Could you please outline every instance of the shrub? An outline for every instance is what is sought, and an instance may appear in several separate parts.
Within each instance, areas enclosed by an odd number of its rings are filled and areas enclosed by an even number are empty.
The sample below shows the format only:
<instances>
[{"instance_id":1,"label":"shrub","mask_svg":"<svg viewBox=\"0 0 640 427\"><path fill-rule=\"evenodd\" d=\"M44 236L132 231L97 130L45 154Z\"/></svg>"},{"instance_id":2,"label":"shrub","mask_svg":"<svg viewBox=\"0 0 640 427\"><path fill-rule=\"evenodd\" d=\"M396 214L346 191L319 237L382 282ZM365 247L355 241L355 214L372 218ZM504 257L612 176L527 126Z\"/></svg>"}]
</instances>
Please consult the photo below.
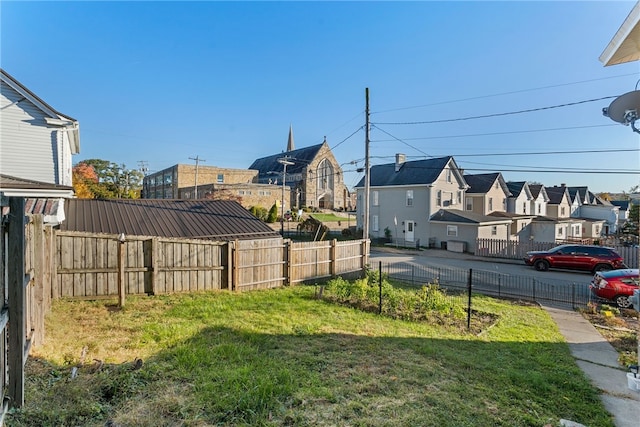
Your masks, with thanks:
<instances>
[{"instance_id":1,"label":"shrub","mask_svg":"<svg viewBox=\"0 0 640 427\"><path fill-rule=\"evenodd\" d=\"M278 209L276 205L277 204L273 204L268 213L267 220L268 223L274 223L277 221L278 217Z\"/></svg>"}]
</instances>

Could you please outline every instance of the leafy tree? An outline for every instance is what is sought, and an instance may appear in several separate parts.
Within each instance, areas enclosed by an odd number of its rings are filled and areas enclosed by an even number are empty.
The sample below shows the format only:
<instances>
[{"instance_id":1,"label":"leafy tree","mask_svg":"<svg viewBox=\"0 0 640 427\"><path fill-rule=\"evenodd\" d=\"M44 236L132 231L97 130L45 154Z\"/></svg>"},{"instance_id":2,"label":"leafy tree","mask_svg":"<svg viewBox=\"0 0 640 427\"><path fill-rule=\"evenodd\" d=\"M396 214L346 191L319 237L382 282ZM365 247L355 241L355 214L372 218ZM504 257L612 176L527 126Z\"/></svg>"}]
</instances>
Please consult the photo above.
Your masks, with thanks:
<instances>
[{"instance_id":1,"label":"leafy tree","mask_svg":"<svg viewBox=\"0 0 640 427\"><path fill-rule=\"evenodd\" d=\"M142 181L144 176L140 171L127 169L124 164L120 165L115 163L100 159L89 159L83 161L76 165L79 171L83 171L87 168L91 167L97 177L97 181L85 180L81 181L87 185L93 194L93 198L107 199L114 198L139 198L142 185Z\"/></svg>"},{"instance_id":2,"label":"leafy tree","mask_svg":"<svg viewBox=\"0 0 640 427\"><path fill-rule=\"evenodd\" d=\"M631 204L629 210L628 214L629 216L629 221L637 225L639 224L640 220L640 205L636 204Z\"/></svg>"},{"instance_id":3,"label":"leafy tree","mask_svg":"<svg viewBox=\"0 0 640 427\"><path fill-rule=\"evenodd\" d=\"M607 192L602 192L604 193L599 193L598 196L603 200L607 201L611 201L612 200L611 195Z\"/></svg>"},{"instance_id":4,"label":"leafy tree","mask_svg":"<svg viewBox=\"0 0 640 427\"><path fill-rule=\"evenodd\" d=\"M93 166L83 163L78 163L72 170L72 176L74 192L77 198L86 199L91 199L96 198L94 191L95 186L98 184L98 178Z\"/></svg>"},{"instance_id":5,"label":"leafy tree","mask_svg":"<svg viewBox=\"0 0 640 427\"><path fill-rule=\"evenodd\" d=\"M278 208L276 204L274 203L270 209L267 218L267 222L270 223L274 223L277 221L278 215Z\"/></svg>"}]
</instances>

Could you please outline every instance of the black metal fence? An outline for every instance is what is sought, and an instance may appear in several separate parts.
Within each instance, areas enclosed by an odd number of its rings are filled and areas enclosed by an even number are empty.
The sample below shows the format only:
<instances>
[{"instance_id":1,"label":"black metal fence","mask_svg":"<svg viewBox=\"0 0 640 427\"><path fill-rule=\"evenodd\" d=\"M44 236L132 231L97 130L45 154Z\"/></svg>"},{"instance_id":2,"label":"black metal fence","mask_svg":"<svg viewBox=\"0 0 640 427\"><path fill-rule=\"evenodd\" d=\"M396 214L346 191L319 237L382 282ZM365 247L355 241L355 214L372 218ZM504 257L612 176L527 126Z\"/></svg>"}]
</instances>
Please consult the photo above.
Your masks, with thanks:
<instances>
[{"instance_id":1,"label":"black metal fence","mask_svg":"<svg viewBox=\"0 0 640 427\"><path fill-rule=\"evenodd\" d=\"M417 265L409 263L390 263L381 262L374 267L393 281L404 285L418 288L428 283L436 283L442 288L460 294L480 294L499 298L512 299L534 302L542 305L568 307L574 309L587 307L588 303L593 300L587 283L583 282L548 279L541 279L536 277L512 275L496 272L425 265Z\"/></svg>"}]
</instances>

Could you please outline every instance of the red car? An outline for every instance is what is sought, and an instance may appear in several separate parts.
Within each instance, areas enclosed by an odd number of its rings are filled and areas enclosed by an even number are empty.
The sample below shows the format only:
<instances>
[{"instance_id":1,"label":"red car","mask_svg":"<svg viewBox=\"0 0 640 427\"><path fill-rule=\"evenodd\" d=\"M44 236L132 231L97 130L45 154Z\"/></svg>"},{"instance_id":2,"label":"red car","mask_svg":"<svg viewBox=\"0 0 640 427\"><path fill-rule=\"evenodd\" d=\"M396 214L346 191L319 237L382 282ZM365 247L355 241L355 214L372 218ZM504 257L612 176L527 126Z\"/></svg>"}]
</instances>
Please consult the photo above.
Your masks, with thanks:
<instances>
[{"instance_id":1,"label":"red car","mask_svg":"<svg viewBox=\"0 0 640 427\"><path fill-rule=\"evenodd\" d=\"M633 295L634 290L639 289L640 279L639 269L620 269L622 270L602 271L595 274L589 286L592 293L599 298L615 302L619 308L628 308L632 305L628 298Z\"/></svg>"},{"instance_id":2,"label":"red car","mask_svg":"<svg viewBox=\"0 0 640 427\"><path fill-rule=\"evenodd\" d=\"M559 268L566 269L585 270L593 273L601 271L620 269L626 267L623 259L614 249L607 247L588 245L561 245L546 251L529 251L524 258L525 264L532 266L539 271L546 271L550 268Z\"/></svg>"}]
</instances>

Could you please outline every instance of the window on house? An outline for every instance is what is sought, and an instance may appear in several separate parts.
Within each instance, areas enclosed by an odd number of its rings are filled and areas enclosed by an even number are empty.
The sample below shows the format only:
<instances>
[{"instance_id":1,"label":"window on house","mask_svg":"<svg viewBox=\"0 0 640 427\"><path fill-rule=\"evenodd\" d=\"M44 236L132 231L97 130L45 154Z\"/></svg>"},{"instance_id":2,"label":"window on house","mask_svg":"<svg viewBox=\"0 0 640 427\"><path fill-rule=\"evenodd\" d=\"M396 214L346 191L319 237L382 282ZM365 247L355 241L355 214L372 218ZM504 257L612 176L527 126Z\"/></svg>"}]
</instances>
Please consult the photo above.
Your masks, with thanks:
<instances>
[{"instance_id":1,"label":"window on house","mask_svg":"<svg viewBox=\"0 0 640 427\"><path fill-rule=\"evenodd\" d=\"M541 212L541 204L537 204L537 213L540 214Z\"/></svg>"},{"instance_id":2,"label":"window on house","mask_svg":"<svg viewBox=\"0 0 640 427\"><path fill-rule=\"evenodd\" d=\"M526 214L526 211L527 203L525 202L524 201L522 206L523 208L523 213Z\"/></svg>"},{"instance_id":3,"label":"window on house","mask_svg":"<svg viewBox=\"0 0 640 427\"><path fill-rule=\"evenodd\" d=\"M462 204L462 202L463 192L459 190L457 193L457 200L458 204Z\"/></svg>"},{"instance_id":4,"label":"window on house","mask_svg":"<svg viewBox=\"0 0 640 427\"><path fill-rule=\"evenodd\" d=\"M452 173L450 169L447 169L446 177L446 181L449 183L453 182L452 181Z\"/></svg>"},{"instance_id":5,"label":"window on house","mask_svg":"<svg viewBox=\"0 0 640 427\"><path fill-rule=\"evenodd\" d=\"M491 227L491 234L492 236L496 236L497 234L497 225L496 227L495 225Z\"/></svg>"},{"instance_id":6,"label":"window on house","mask_svg":"<svg viewBox=\"0 0 640 427\"><path fill-rule=\"evenodd\" d=\"M466 210L471 211L473 210L473 199L471 197L467 197L466 200Z\"/></svg>"},{"instance_id":7,"label":"window on house","mask_svg":"<svg viewBox=\"0 0 640 427\"><path fill-rule=\"evenodd\" d=\"M561 207L561 215L564 216L565 214L565 207Z\"/></svg>"},{"instance_id":8,"label":"window on house","mask_svg":"<svg viewBox=\"0 0 640 427\"><path fill-rule=\"evenodd\" d=\"M217 177L217 183L224 183L224 175L222 174L218 174Z\"/></svg>"},{"instance_id":9,"label":"window on house","mask_svg":"<svg viewBox=\"0 0 640 427\"><path fill-rule=\"evenodd\" d=\"M408 206L412 206L413 204L413 190L407 190L406 195L406 205Z\"/></svg>"},{"instance_id":10,"label":"window on house","mask_svg":"<svg viewBox=\"0 0 640 427\"><path fill-rule=\"evenodd\" d=\"M563 236L564 232L562 231L564 231L563 228L558 228L557 233L557 234L559 237Z\"/></svg>"},{"instance_id":11,"label":"window on house","mask_svg":"<svg viewBox=\"0 0 640 427\"><path fill-rule=\"evenodd\" d=\"M377 215L373 215L372 218L372 231L376 231L375 232L379 231L379 218Z\"/></svg>"},{"instance_id":12,"label":"window on house","mask_svg":"<svg viewBox=\"0 0 640 427\"><path fill-rule=\"evenodd\" d=\"M372 205L374 206L378 206L379 204L379 196L378 191L373 191L372 194Z\"/></svg>"},{"instance_id":13,"label":"window on house","mask_svg":"<svg viewBox=\"0 0 640 427\"><path fill-rule=\"evenodd\" d=\"M455 225L447 225L447 236L454 237L456 237L458 234L458 227Z\"/></svg>"},{"instance_id":14,"label":"window on house","mask_svg":"<svg viewBox=\"0 0 640 427\"><path fill-rule=\"evenodd\" d=\"M440 190L438 190L436 194L436 206L442 206L442 191Z\"/></svg>"},{"instance_id":15,"label":"window on house","mask_svg":"<svg viewBox=\"0 0 640 427\"><path fill-rule=\"evenodd\" d=\"M493 210L493 199L491 198L489 198L488 203L488 208L489 212L492 212Z\"/></svg>"}]
</instances>

